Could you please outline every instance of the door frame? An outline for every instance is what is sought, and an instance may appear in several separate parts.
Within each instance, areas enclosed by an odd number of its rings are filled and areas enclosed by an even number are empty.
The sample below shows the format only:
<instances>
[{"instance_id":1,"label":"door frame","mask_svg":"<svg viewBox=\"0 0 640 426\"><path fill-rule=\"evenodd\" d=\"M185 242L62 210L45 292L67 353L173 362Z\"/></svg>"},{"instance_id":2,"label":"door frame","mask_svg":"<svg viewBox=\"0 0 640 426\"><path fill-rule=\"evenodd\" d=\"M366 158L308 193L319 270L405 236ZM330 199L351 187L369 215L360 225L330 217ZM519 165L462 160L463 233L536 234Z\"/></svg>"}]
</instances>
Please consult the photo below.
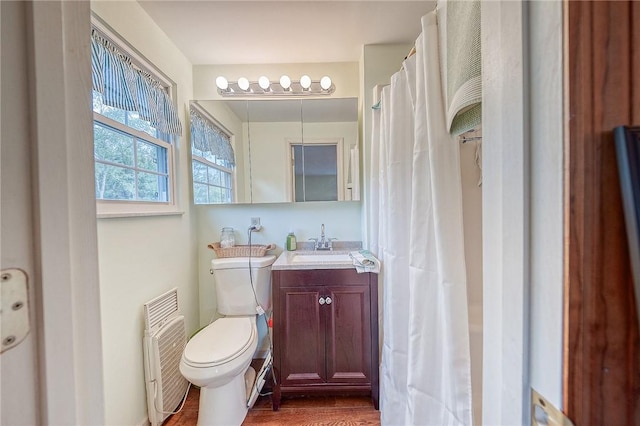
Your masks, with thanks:
<instances>
[{"instance_id":1,"label":"door frame","mask_svg":"<svg viewBox=\"0 0 640 426\"><path fill-rule=\"evenodd\" d=\"M34 284L38 301L35 307L37 319L36 329L39 337L39 385L41 392L41 418L44 424L100 424L104 422L104 410L100 297L98 266L96 209L94 189L93 135L92 112L87 106L91 97L90 2L70 2L63 0L46 1L30 1L27 5L27 33L31 44L29 52L31 139L33 185L32 189L35 266Z\"/></svg>"},{"instance_id":2,"label":"door frame","mask_svg":"<svg viewBox=\"0 0 640 426\"><path fill-rule=\"evenodd\" d=\"M528 350L530 265L529 218L529 136L527 36L527 2L499 1L483 1L481 5L481 36L483 84L482 97L482 153L483 323L483 360L482 425L529 424L529 369Z\"/></svg>"},{"instance_id":3,"label":"door frame","mask_svg":"<svg viewBox=\"0 0 640 426\"><path fill-rule=\"evenodd\" d=\"M332 138L305 138L304 141L296 139L286 138L287 154L287 163L290 167L287 167L287 185L286 189L289 203L295 201L295 165L293 153L293 147L297 145L311 145L315 144L320 145L336 145L337 155L336 161L337 163L337 201L345 201L345 187L346 185L344 171L344 138L340 137Z\"/></svg>"}]
</instances>

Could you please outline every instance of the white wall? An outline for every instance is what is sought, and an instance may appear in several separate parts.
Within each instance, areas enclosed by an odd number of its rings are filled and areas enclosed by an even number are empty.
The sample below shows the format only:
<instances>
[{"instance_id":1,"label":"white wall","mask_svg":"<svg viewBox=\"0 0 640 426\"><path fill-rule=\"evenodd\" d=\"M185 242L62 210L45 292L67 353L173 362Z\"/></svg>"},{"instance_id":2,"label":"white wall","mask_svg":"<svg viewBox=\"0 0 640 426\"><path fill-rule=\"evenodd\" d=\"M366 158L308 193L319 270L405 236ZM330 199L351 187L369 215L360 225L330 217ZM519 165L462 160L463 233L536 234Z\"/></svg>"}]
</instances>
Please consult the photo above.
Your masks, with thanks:
<instances>
[{"instance_id":1,"label":"white wall","mask_svg":"<svg viewBox=\"0 0 640 426\"><path fill-rule=\"evenodd\" d=\"M106 425L133 425L142 423L147 416L143 366L142 338L144 330L142 304L172 287L178 287L180 308L186 319L187 332L191 332L198 327L198 285L196 241L197 225L190 204L191 195L188 132L188 102L192 97L192 66L160 29L150 19L137 2L92 2L93 11L177 84L177 105L184 129L177 152L178 205L185 214L173 216L98 219L98 228L104 357Z\"/></svg>"}]
</instances>

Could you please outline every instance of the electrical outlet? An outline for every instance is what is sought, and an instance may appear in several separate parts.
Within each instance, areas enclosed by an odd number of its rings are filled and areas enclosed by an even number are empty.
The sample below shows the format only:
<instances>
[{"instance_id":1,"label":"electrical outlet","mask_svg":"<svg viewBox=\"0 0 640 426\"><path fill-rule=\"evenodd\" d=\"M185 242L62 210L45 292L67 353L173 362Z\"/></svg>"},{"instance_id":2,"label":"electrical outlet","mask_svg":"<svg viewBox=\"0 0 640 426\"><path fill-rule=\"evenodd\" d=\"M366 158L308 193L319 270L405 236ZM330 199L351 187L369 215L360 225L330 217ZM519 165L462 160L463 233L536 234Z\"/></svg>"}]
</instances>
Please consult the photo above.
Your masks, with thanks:
<instances>
[{"instance_id":1,"label":"electrical outlet","mask_svg":"<svg viewBox=\"0 0 640 426\"><path fill-rule=\"evenodd\" d=\"M255 217L251 218L251 224L250 228L251 228L256 231L260 231L261 229L260 218L258 217Z\"/></svg>"}]
</instances>

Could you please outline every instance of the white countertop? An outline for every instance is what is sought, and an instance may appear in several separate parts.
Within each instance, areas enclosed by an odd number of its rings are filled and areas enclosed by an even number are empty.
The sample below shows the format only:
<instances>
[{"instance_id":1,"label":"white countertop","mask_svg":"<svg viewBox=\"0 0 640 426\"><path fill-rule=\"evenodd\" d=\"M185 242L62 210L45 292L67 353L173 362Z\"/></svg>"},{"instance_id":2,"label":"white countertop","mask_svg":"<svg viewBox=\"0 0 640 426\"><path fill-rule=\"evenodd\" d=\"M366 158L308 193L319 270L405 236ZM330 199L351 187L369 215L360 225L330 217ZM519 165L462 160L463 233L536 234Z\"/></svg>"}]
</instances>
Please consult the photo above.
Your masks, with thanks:
<instances>
[{"instance_id":1,"label":"white countertop","mask_svg":"<svg viewBox=\"0 0 640 426\"><path fill-rule=\"evenodd\" d=\"M299 270L322 269L350 269L355 268L351 259L345 260L349 253L349 250L319 251L298 250L296 251L283 251L272 266L272 270ZM298 261L294 259L298 256ZM330 258L335 256L335 260Z\"/></svg>"}]
</instances>

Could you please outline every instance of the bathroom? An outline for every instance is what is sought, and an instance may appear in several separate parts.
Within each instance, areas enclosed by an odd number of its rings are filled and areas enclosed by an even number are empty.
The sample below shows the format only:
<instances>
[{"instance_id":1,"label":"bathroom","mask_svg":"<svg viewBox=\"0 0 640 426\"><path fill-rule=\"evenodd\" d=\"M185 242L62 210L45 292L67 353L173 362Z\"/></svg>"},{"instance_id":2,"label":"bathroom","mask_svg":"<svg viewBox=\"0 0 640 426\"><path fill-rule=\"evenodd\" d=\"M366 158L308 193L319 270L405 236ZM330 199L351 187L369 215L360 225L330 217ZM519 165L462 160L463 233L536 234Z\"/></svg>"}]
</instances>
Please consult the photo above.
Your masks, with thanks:
<instances>
[{"instance_id":1,"label":"bathroom","mask_svg":"<svg viewBox=\"0 0 640 426\"><path fill-rule=\"evenodd\" d=\"M215 299L210 284L209 263L213 254L206 245L219 239L220 229L227 225L237 230L236 239L246 244L246 230L252 217L260 217L263 229L253 235L255 244L275 243L281 251L287 234L292 228L301 241L319 236L321 224L325 224L327 235L342 240L367 241L365 206L362 201L236 205L193 205L188 142L182 139L176 158L178 210L162 214L139 214L133 217L114 210L98 211L97 232L100 293L100 313L105 424L146 424L142 344L142 304L172 287L178 287L181 308L189 334L215 318ZM336 88L333 97L359 98L361 118L361 141L365 152L371 125L365 113L373 104L373 86L388 82L391 75L399 70L413 43L362 46L359 59L346 63L304 63L228 65L193 65L154 22L141 4L133 1L125 2L91 2L91 11L161 70L178 88L175 99L185 126L190 100L216 99L215 78L223 73L231 76L267 74L271 75L290 74L331 75ZM465 238L473 243L465 244L470 303L474 302L470 314L474 321L470 328L476 370L482 363L482 308L483 300L482 277L492 276L483 270L482 230L502 228L488 220L480 196L484 189L477 184L482 175L483 185L497 178L493 169L483 175L475 162L477 143L460 144L465 195L465 212ZM541 37L548 31L559 31L560 6L551 4L533 6L534 37ZM550 88L540 94L545 107L561 108L561 103ZM489 106L508 102L511 96L497 91L488 91ZM484 135L497 128L495 114L482 124ZM522 46L500 46L494 38L482 42L494 42L497 50L510 48L517 52ZM499 300L502 290L493 288L483 293ZM558 85L559 70L552 67L550 79ZM425 12L436 5L429 2L408 2L421 4ZM473 408L479 418L483 418L480 409L488 403L481 404ZM545 274L558 274L552 262ZM482 7L488 11L502 6L491 4ZM498 356L490 359L490 367L501 361ZM419 14L414 17L417 34L419 30ZM362 160L362 176L366 176L366 161ZM558 368L557 358L552 357L552 368ZM557 178L558 171L554 169L548 178ZM557 216L556 205L548 207ZM545 86L544 82L534 81L539 87ZM551 125L549 132L558 131ZM505 14L513 12L507 6ZM553 393L558 388L550 384Z\"/></svg>"},{"instance_id":2,"label":"bathroom","mask_svg":"<svg viewBox=\"0 0 640 426\"><path fill-rule=\"evenodd\" d=\"M184 283L179 284L181 311L188 317L187 330L194 330L217 318L215 294L209 269L213 253L206 245L219 240L221 227L234 227L238 243L247 244L247 230L251 217L260 217L262 230L252 235L253 244L275 243L278 247L276 254L283 249L286 234L293 229L301 242L319 236L321 223L325 225L327 237L335 237L342 241L365 241L364 210L363 201L340 201L336 202L285 203L264 202L251 204L213 205L195 205L190 207L193 219L194 239L197 263L191 270L197 272L197 303L194 310L190 297L194 289ZM307 74L316 78L327 74L332 78L335 89L330 98L358 98L361 105L373 106L373 83L380 84L400 69L401 62L411 49L412 42L402 44L362 46L361 58L350 62L285 64L195 65L191 74L193 91L188 100L221 100L214 82L222 75L233 81L245 75L252 81L264 74L275 80L282 74L294 76ZM473 359L476 409L480 410L481 398L481 305L482 301L481 204L480 170L475 163L477 142L461 143L464 197L467 238L468 287L472 314L477 322L472 325ZM141 233L140 227L149 226L152 233L156 226L142 222L154 221L181 222L179 218L99 219L99 233L102 294L110 301L125 288L130 287L122 277L142 271L129 271L132 266L121 260L133 255L122 247L135 251L136 238L132 238L131 233ZM142 14L155 11L151 5L129 5L131 13L123 13L121 5L112 5L108 2L95 2L92 9L95 13L142 52L147 48L132 38L140 32L140 22L150 19L136 19L135 35L129 37L127 23L122 18L132 19L136 11ZM135 371L140 367L139 330L129 330L129 354L122 353L126 346L112 347L117 356L108 355L111 325L105 328L105 372L121 370L127 364L127 370ZM132 376L130 386L106 382L107 404L133 407L132 400L144 401L145 395L139 393L141 376ZM112 311L103 299L103 324L112 324L120 340L124 338L122 329L135 319L125 316L122 310ZM256 183L266 180L258 175L254 163L256 155L256 131L250 127L253 145L251 170L254 184L253 199L257 198ZM128 300L133 313L138 314L137 306L156 295L145 285L146 298ZM145 271L139 280L150 281L150 275L158 274L159 280L166 290L167 275L160 271ZM427 1L408 5L418 16L434 7ZM369 137L371 130L369 120L363 119L364 142ZM420 31L419 20L412 23L416 33L409 40L414 39ZM129 422L133 419L113 418L112 423ZM124 417L125 411L116 413L107 406L107 412ZM123 224L131 220L131 226L124 233ZM163 247L159 242L148 244L152 247ZM160 61L156 66L168 73ZM199 313L194 325L193 311ZM144 37L146 43L156 37ZM174 68L178 63L169 57ZM182 183L191 181L186 175ZM175 244L179 239L167 238ZM110 247L119 247L116 253ZM361 151L366 151L366 141ZM363 176L367 173L363 164ZM480 418L480 411L474 414Z\"/></svg>"}]
</instances>

